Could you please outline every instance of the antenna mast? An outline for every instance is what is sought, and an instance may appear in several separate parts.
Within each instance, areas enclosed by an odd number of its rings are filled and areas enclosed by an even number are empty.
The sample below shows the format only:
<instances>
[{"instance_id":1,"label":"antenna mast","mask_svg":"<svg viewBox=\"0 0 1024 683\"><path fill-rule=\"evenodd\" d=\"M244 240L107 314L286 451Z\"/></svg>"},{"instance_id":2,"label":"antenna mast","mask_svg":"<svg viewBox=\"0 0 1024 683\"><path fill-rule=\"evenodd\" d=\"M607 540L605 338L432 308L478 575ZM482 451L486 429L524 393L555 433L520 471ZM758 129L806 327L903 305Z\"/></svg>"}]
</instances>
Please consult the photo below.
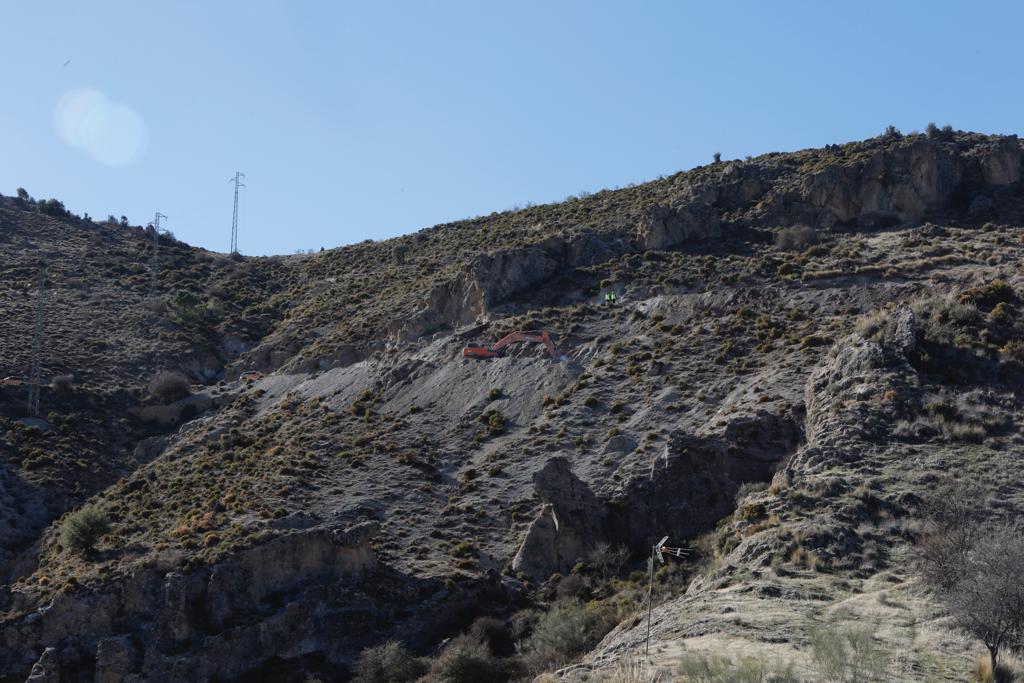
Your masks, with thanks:
<instances>
[{"instance_id":1,"label":"antenna mast","mask_svg":"<svg viewBox=\"0 0 1024 683\"><path fill-rule=\"evenodd\" d=\"M151 258L151 279L149 293L151 297L155 295L157 284L158 262L159 236L161 231L160 220L168 217L158 212L155 215L154 220L150 225L152 228L153 246Z\"/></svg>"},{"instance_id":2,"label":"antenna mast","mask_svg":"<svg viewBox=\"0 0 1024 683\"><path fill-rule=\"evenodd\" d=\"M234 183L234 203L231 234L231 240L230 253L234 254L238 253L237 239L238 231L239 190L241 188L247 187L241 182L241 178L245 177L245 173L236 172L235 176L228 181Z\"/></svg>"},{"instance_id":3,"label":"antenna mast","mask_svg":"<svg viewBox=\"0 0 1024 683\"><path fill-rule=\"evenodd\" d=\"M29 382L28 403L27 407L30 417L38 417L39 413L42 345L44 326L44 298L46 270L46 265L42 264L39 269L37 286L38 290L35 325L32 361Z\"/></svg>"}]
</instances>

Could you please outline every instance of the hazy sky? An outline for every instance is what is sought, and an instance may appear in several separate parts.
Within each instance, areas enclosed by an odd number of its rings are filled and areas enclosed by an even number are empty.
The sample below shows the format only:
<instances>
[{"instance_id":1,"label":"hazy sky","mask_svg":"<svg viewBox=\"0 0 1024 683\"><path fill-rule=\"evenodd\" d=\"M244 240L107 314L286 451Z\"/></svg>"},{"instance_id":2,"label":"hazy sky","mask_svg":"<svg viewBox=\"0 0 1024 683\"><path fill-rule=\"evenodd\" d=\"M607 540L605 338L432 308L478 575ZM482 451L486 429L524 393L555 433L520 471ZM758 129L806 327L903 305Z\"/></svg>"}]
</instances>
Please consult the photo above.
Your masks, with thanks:
<instances>
[{"instance_id":1,"label":"hazy sky","mask_svg":"<svg viewBox=\"0 0 1024 683\"><path fill-rule=\"evenodd\" d=\"M1020 28L1024 23L1024 2L603 2L597 1L433 2L227 2L62 2L35 0L2 4L0 58L4 71L0 102L0 193L11 195L21 185L38 198L57 197L76 213L127 215L133 223L146 223L160 210L179 239L223 252L229 247L232 191L228 179L238 169L248 174L241 201L240 251L250 254L284 253L392 236L433 224L649 179L708 162L715 150L730 158L870 137L892 124L907 132L931 122L984 132L1021 133L1024 96Z\"/></svg>"}]
</instances>

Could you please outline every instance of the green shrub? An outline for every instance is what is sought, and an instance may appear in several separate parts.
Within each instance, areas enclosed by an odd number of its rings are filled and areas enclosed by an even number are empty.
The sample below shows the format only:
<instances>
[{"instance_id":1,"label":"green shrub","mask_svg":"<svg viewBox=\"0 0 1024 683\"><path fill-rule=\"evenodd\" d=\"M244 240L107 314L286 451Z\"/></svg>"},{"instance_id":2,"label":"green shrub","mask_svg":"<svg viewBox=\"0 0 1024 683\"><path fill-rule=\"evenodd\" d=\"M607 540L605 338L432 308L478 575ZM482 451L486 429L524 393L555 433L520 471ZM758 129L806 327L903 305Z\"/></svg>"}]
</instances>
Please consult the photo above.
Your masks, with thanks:
<instances>
[{"instance_id":1,"label":"green shrub","mask_svg":"<svg viewBox=\"0 0 1024 683\"><path fill-rule=\"evenodd\" d=\"M468 541L463 541L454 546L451 551L451 555L455 557L475 557L478 553L478 549L475 543Z\"/></svg>"},{"instance_id":2,"label":"green shrub","mask_svg":"<svg viewBox=\"0 0 1024 683\"><path fill-rule=\"evenodd\" d=\"M816 628L812 634L812 656L822 680L856 683L862 681L880 680L887 670L889 662L889 652L876 642L872 631L864 627L854 627L846 629L830 628Z\"/></svg>"},{"instance_id":3,"label":"green shrub","mask_svg":"<svg viewBox=\"0 0 1024 683\"><path fill-rule=\"evenodd\" d=\"M409 252L409 246L402 244L398 244L393 247L391 251L393 260L396 265L404 265L407 256Z\"/></svg>"},{"instance_id":4,"label":"green shrub","mask_svg":"<svg viewBox=\"0 0 1024 683\"><path fill-rule=\"evenodd\" d=\"M427 666L417 659L401 644L393 641L389 641L381 645L363 650L354 668L353 683L411 683L427 672Z\"/></svg>"},{"instance_id":5,"label":"green shrub","mask_svg":"<svg viewBox=\"0 0 1024 683\"><path fill-rule=\"evenodd\" d=\"M193 325L201 323L215 323L221 316L221 311L218 303L208 297L204 297L185 289L177 289L166 301L168 316L172 321L182 325Z\"/></svg>"},{"instance_id":6,"label":"green shrub","mask_svg":"<svg viewBox=\"0 0 1024 683\"><path fill-rule=\"evenodd\" d=\"M898 140L903 137L901 131L893 125L888 125L882 135L883 139L894 140Z\"/></svg>"},{"instance_id":7,"label":"green shrub","mask_svg":"<svg viewBox=\"0 0 1024 683\"><path fill-rule=\"evenodd\" d=\"M533 632L523 645L524 658L529 669L536 672L552 670L581 656L593 647L614 625L613 621L607 614L588 608L578 601L560 602L541 617L535 626Z\"/></svg>"},{"instance_id":8,"label":"green shrub","mask_svg":"<svg viewBox=\"0 0 1024 683\"><path fill-rule=\"evenodd\" d=\"M999 352L1005 356L1024 363L1024 341L1013 340L1008 342L999 348Z\"/></svg>"},{"instance_id":9,"label":"green shrub","mask_svg":"<svg viewBox=\"0 0 1024 683\"><path fill-rule=\"evenodd\" d=\"M774 239L775 246L782 251L802 251L818 243L819 239L817 232L814 229L807 226L794 226L783 228L776 233Z\"/></svg>"},{"instance_id":10,"label":"green shrub","mask_svg":"<svg viewBox=\"0 0 1024 683\"><path fill-rule=\"evenodd\" d=\"M505 431L505 418L499 411L490 410L481 415L478 420L486 425L486 431L489 436L499 435Z\"/></svg>"},{"instance_id":11,"label":"green shrub","mask_svg":"<svg viewBox=\"0 0 1024 683\"><path fill-rule=\"evenodd\" d=\"M686 654L681 659L678 669L683 681L690 683L771 683L795 683L799 680L795 672L795 665L791 662L767 662L751 656L742 656L734 660L727 656L713 656L709 657L698 654Z\"/></svg>"},{"instance_id":12,"label":"green shrub","mask_svg":"<svg viewBox=\"0 0 1024 683\"><path fill-rule=\"evenodd\" d=\"M1005 281L998 278L985 285L968 289L962 292L957 298L957 303L972 305L987 311L992 311L994 307L1001 303L1011 304L1017 301L1016 291Z\"/></svg>"},{"instance_id":13,"label":"green shrub","mask_svg":"<svg viewBox=\"0 0 1024 683\"><path fill-rule=\"evenodd\" d=\"M83 555L87 555L93 552L99 539L110 530L110 520L106 513L97 507L85 507L69 516L63 523L60 534L61 545Z\"/></svg>"},{"instance_id":14,"label":"green shrub","mask_svg":"<svg viewBox=\"0 0 1024 683\"><path fill-rule=\"evenodd\" d=\"M57 199L50 198L52 199L40 200L37 204L37 210L41 213L59 217L66 217L70 216L70 212L66 210L65 205Z\"/></svg>"},{"instance_id":15,"label":"green shrub","mask_svg":"<svg viewBox=\"0 0 1024 683\"><path fill-rule=\"evenodd\" d=\"M188 379L180 372L166 371L157 373L148 384L148 392L151 397L159 401L169 403L189 396L191 392L191 385Z\"/></svg>"},{"instance_id":16,"label":"green shrub","mask_svg":"<svg viewBox=\"0 0 1024 683\"><path fill-rule=\"evenodd\" d=\"M833 339L827 335L815 333L804 336L801 340L801 346L805 348L810 348L822 346L833 343Z\"/></svg>"},{"instance_id":17,"label":"green shrub","mask_svg":"<svg viewBox=\"0 0 1024 683\"><path fill-rule=\"evenodd\" d=\"M51 380L51 387L55 392L62 393L67 393L74 387L74 380L73 375L69 374L55 375Z\"/></svg>"},{"instance_id":18,"label":"green shrub","mask_svg":"<svg viewBox=\"0 0 1024 683\"><path fill-rule=\"evenodd\" d=\"M485 681L489 683L505 683L518 673L515 659L498 659L492 655L486 644L470 636L462 636L453 640L433 662L428 673L422 680L426 683L477 683Z\"/></svg>"},{"instance_id":19,"label":"green shrub","mask_svg":"<svg viewBox=\"0 0 1024 683\"><path fill-rule=\"evenodd\" d=\"M511 628L506 622L494 617L484 616L476 619L471 626L469 632L470 637L486 646L491 654L495 656L512 656L515 652L515 640Z\"/></svg>"},{"instance_id":20,"label":"green shrub","mask_svg":"<svg viewBox=\"0 0 1024 683\"><path fill-rule=\"evenodd\" d=\"M951 125L947 124L940 128L933 122L929 122L926 127L926 135L929 139L939 141L952 141L954 138L954 132Z\"/></svg>"}]
</instances>

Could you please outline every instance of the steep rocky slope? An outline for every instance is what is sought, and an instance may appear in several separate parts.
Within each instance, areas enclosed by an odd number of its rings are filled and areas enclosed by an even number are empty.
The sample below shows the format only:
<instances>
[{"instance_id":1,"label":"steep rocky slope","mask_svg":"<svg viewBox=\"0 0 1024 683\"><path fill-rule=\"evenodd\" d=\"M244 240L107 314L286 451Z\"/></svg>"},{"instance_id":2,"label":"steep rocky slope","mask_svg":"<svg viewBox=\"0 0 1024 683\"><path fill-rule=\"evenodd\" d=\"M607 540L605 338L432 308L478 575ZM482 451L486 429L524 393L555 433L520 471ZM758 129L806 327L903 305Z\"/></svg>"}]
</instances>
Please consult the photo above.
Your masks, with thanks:
<instances>
[{"instance_id":1,"label":"steep rocky slope","mask_svg":"<svg viewBox=\"0 0 1024 683\"><path fill-rule=\"evenodd\" d=\"M1018 139L961 133L944 140L900 136L706 166L650 183L423 230L407 237L289 258L233 259L170 243L159 296L148 299L144 231L45 215L32 203L2 200L3 305L11 311L0 338L13 373L27 366L23 331L31 318L32 259L45 249L64 265L52 269L46 373L77 376L71 395L44 392L46 425L23 425L20 395L4 394L0 501L6 522L0 677L15 681L35 673L73 680L203 680L315 675L341 681L361 649L394 637L424 655L484 613L502 616L547 599L549 576L569 573L601 544L626 545L639 563L650 543L666 533L681 543L709 533L706 571L655 611L655 667L673 668L683 652L742 652L754 646L795 660L813 676L806 652L810 632L825 619L871 615L883 641L911 638L908 623L932 630L912 668L922 681L962 673L964 649L914 587L906 558L918 494L939 471L955 466L981 475L1019 449L1022 224L1021 146ZM557 332L563 363L525 348L488 362L461 359L463 343L537 327ZM91 495L113 524L91 556L62 547L58 517ZM569 678L636 655L645 630L627 618ZM187 409L157 400L141 388L160 370L180 370L196 383ZM1007 505L1014 505L1017 481L1003 477ZM267 374L254 384L236 381L249 368ZM599 305L608 290L618 292L618 307Z\"/></svg>"},{"instance_id":2,"label":"steep rocky slope","mask_svg":"<svg viewBox=\"0 0 1024 683\"><path fill-rule=\"evenodd\" d=\"M737 499L737 509L713 534L716 558L679 598L669 598L653 611L653 670L674 670L681 660L757 654L767 661L792 663L811 680L829 678L814 660L815 639L823 632L865 632L875 640L876 670L903 680L964 680L971 651L979 647L950 631L950 623L921 590L910 559L910 544L920 531L919 505L949 474L992 491L992 500L976 502L994 516L1018 517L1024 507L1024 480L1017 465L1024 441L1021 388L1024 377L1020 340L1024 325L1017 315L1007 319L1002 312L1018 305L1024 281L1017 276L1007 285L936 291L904 300L863 320L857 330L840 340L811 371L805 382L805 441L774 477L770 488ZM635 656L646 640L646 627L625 623L599 646L590 666L602 670L618 658ZM565 673L570 680L587 670L587 666Z\"/></svg>"}]
</instances>

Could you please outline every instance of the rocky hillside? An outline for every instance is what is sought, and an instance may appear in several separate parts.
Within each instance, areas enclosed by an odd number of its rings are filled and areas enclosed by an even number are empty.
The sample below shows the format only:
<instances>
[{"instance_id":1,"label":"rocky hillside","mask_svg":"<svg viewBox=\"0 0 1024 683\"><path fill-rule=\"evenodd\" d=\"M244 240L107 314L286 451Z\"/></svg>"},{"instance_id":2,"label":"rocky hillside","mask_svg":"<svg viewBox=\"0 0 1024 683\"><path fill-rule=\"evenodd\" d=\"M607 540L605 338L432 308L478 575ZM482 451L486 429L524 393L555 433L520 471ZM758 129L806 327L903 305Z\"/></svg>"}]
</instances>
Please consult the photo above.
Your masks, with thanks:
<instances>
[{"instance_id":1,"label":"rocky hillside","mask_svg":"<svg viewBox=\"0 0 1024 683\"><path fill-rule=\"evenodd\" d=\"M463 680L450 672L485 622L520 644L471 656L495 681L555 671L563 678L622 677L642 650L647 625L636 620L649 545L664 535L695 549L688 560L658 572L651 661L641 676L684 676L702 658L753 654L787 664L804 680L827 680L813 654L815 633L868 624L878 658L899 659L907 680L964 680L977 647L960 637L917 585L909 557L922 494L949 470L992 483L1007 511L1019 510L1022 480L1012 462L1019 451L1024 324L1022 146L1015 137L951 134L899 136L710 165L645 184L430 228L408 236L301 256L254 259L213 254L162 238L156 292L149 291L152 236L142 229L78 219L53 202L0 198L3 374L27 375L38 260L48 262L42 420L25 420L23 387L0 387L0 680L202 680L349 680L361 652L390 640L403 643L429 680ZM555 332L563 362L527 346L487 362L462 359L462 346L530 328ZM582 606L589 641L556 652L541 648L556 617ZM86 509L106 521L94 549L76 546L67 532ZM257 381L238 381L248 369L263 373Z\"/></svg>"}]
</instances>

